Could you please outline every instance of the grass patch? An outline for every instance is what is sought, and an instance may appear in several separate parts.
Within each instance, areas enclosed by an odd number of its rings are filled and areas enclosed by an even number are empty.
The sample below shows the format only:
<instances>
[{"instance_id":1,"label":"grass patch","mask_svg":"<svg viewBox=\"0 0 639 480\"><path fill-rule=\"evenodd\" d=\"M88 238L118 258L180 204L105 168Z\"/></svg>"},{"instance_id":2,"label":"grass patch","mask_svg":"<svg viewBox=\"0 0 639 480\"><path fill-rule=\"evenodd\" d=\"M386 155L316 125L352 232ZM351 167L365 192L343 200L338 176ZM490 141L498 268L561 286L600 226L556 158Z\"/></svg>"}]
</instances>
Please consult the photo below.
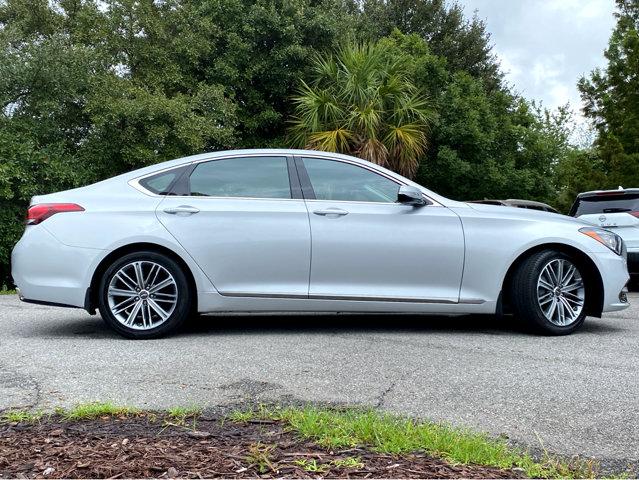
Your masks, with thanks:
<instances>
[{"instance_id":1,"label":"grass patch","mask_svg":"<svg viewBox=\"0 0 639 480\"><path fill-rule=\"evenodd\" d=\"M314 459L299 459L294 461L294 463L304 469L305 471L315 473L322 473L326 472L329 468L329 466L324 464L319 463Z\"/></svg>"},{"instance_id":2,"label":"grass patch","mask_svg":"<svg viewBox=\"0 0 639 480\"><path fill-rule=\"evenodd\" d=\"M194 406L188 407L174 407L167 410L167 416L174 420L183 422L187 419L194 418L200 416L202 412L202 408Z\"/></svg>"},{"instance_id":3,"label":"grass patch","mask_svg":"<svg viewBox=\"0 0 639 480\"><path fill-rule=\"evenodd\" d=\"M34 423L40 420L44 415L44 413L40 411L34 412L23 410L10 410L5 412L0 415L0 423Z\"/></svg>"},{"instance_id":4,"label":"grass patch","mask_svg":"<svg viewBox=\"0 0 639 480\"><path fill-rule=\"evenodd\" d=\"M0 295L13 295L17 293L16 290L0 290Z\"/></svg>"},{"instance_id":5,"label":"grass patch","mask_svg":"<svg viewBox=\"0 0 639 480\"><path fill-rule=\"evenodd\" d=\"M284 421L305 438L310 438L326 448L338 449L359 446L366 446L380 453L395 454L405 454L415 452L425 452L444 459L452 463L473 464L509 469L515 468L523 470L527 476L538 478L595 478L598 472L596 463L584 461L567 462L546 454L541 461L537 461L526 451L514 448L502 440L492 438L487 435L442 424L414 420L373 410L355 409L338 410L311 406L300 408L274 408L261 406L256 409L232 413L230 419L237 421L246 421L254 419L267 419ZM313 464L304 467L314 468Z\"/></svg>"},{"instance_id":6,"label":"grass patch","mask_svg":"<svg viewBox=\"0 0 639 480\"><path fill-rule=\"evenodd\" d=\"M167 410L166 415L168 418L166 422L169 425L186 426L187 421L192 421L192 428L195 429L196 423L197 418L202 414L202 408L194 406L190 406L188 407L174 407Z\"/></svg>"},{"instance_id":7,"label":"grass patch","mask_svg":"<svg viewBox=\"0 0 639 480\"><path fill-rule=\"evenodd\" d=\"M265 445L261 443L257 443L249 446L249 453L246 459L249 464L256 467L261 474L276 470L272 462L272 452L275 447L274 445Z\"/></svg>"},{"instance_id":8,"label":"grass patch","mask_svg":"<svg viewBox=\"0 0 639 480\"><path fill-rule=\"evenodd\" d=\"M257 417L253 410L235 410L228 415L229 420L237 422L247 422Z\"/></svg>"},{"instance_id":9,"label":"grass patch","mask_svg":"<svg viewBox=\"0 0 639 480\"><path fill-rule=\"evenodd\" d=\"M79 404L69 410L56 410L56 413L66 420L82 420L99 418L105 416L126 416L137 415L141 413L140 410L129 407L120 407L110 403L92 402L93 403Z\"/></svg>"},{"instance_id":10,"label":"grass patch","mask_svg":"<svg viewBox=\"0 0 639 480\"><path fill-rule=\"evenodd\" d=\"M354 468L359 469L364 467L364 463L362 462L360 457L344 457L346 458L331 460L331 464L339 468L341 467L348 468Z\"/></svg>"}]
</instances>

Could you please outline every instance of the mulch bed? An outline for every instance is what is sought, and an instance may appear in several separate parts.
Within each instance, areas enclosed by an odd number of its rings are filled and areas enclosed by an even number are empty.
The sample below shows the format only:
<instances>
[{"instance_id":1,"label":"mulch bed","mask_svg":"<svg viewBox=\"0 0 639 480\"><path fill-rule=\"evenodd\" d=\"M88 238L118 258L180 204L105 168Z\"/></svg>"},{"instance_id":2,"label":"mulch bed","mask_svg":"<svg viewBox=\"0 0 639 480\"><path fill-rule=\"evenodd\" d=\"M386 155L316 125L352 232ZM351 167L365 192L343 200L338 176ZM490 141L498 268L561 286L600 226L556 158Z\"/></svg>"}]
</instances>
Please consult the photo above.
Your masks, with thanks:
<instances>
[{"instance_id":1,"label":"mulch bed","mask_svg":"<svg viewBox=\"0 0 639 480\"><path fill-rule=\"evenodd\" d=\"M33 424L0 424L0 478L164 478L187 477L263 478L284 477L311 478L325 477L358 478L504 478L521 477L521 472L476 466L454 465L428 455L416 454L402 456L379 454L363 448L330 451L289 431L284 424L271 421L239 423L213 418L188 419L184 425L171 425L169 418L143 416L117 418L107 417L95 420L72 422L52 419ZM362 465L339 466L339 460L351 460L356 457Z\"/></svg>"}]
</instances>

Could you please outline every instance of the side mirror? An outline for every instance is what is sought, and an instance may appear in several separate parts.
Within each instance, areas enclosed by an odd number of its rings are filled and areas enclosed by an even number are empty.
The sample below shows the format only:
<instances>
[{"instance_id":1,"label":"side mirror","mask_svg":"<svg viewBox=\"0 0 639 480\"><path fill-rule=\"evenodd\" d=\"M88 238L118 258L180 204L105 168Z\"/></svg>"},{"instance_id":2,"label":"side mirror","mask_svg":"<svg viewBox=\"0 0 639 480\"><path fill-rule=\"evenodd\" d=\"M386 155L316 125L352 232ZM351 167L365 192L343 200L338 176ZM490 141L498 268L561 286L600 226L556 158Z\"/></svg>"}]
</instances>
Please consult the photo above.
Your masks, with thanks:
<instances>
[{"instance_id":1,"label":"side mirror","mask_svg":"<svg viewBox=\"0 0 639 480\"><path fill-rule=\"evenodd\" d=\"M423 206L427 204L427 202L422 193L420 189L416 188L417 187L402 185L404 186L400 186L398 193L398 202L406 205L419 206Z\"/></svg>"}]
</instances>

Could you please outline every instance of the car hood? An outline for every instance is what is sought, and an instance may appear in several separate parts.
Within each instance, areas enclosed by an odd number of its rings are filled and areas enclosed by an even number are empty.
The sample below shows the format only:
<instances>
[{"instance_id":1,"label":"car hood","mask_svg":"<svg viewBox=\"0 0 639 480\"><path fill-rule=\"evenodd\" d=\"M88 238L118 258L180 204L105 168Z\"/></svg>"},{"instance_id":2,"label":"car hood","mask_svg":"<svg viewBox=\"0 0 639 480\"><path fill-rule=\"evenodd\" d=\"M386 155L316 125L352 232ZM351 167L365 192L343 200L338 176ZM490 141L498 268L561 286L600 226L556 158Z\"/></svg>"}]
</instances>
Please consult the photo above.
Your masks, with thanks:
<instances>
[{"instance_id":1,"label":"car hood","mask_svg":"<svg viewBox=\"0 0 639 480\"><path fill-rule=\"evenodd\" d=\"M473 203L465 203L469 208L476 212L485 214L491 217L501 217L511 219L515 219L533 221L540 221L552 223L573 224L584 226L592 226L592 224L587 223L582 220L572 217L560 214L530 209L507 206Z\"/></svg>"}]
</instances>

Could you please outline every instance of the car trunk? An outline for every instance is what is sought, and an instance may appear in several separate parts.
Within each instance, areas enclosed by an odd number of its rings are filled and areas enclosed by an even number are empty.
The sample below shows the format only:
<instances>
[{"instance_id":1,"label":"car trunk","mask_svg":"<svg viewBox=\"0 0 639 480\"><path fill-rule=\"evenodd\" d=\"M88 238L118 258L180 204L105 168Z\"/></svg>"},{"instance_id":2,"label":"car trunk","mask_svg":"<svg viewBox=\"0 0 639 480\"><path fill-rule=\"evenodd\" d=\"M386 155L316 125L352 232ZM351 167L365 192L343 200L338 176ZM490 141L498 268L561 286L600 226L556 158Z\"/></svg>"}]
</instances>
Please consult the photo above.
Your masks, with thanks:
<instances>
[{"instance_id":1,"label":"car trunk","mask_svg":"<svg viewBox=\"0 0 639 480\"><path fill-rule=\"evenodd\" d=\"M594 225L611 230L620 235L624 240L628 249L639 249L639 192L630 192L620 191L618 192L602 192L578 198L571 210L571 215Z\"/></svg>"}]
</instances>

